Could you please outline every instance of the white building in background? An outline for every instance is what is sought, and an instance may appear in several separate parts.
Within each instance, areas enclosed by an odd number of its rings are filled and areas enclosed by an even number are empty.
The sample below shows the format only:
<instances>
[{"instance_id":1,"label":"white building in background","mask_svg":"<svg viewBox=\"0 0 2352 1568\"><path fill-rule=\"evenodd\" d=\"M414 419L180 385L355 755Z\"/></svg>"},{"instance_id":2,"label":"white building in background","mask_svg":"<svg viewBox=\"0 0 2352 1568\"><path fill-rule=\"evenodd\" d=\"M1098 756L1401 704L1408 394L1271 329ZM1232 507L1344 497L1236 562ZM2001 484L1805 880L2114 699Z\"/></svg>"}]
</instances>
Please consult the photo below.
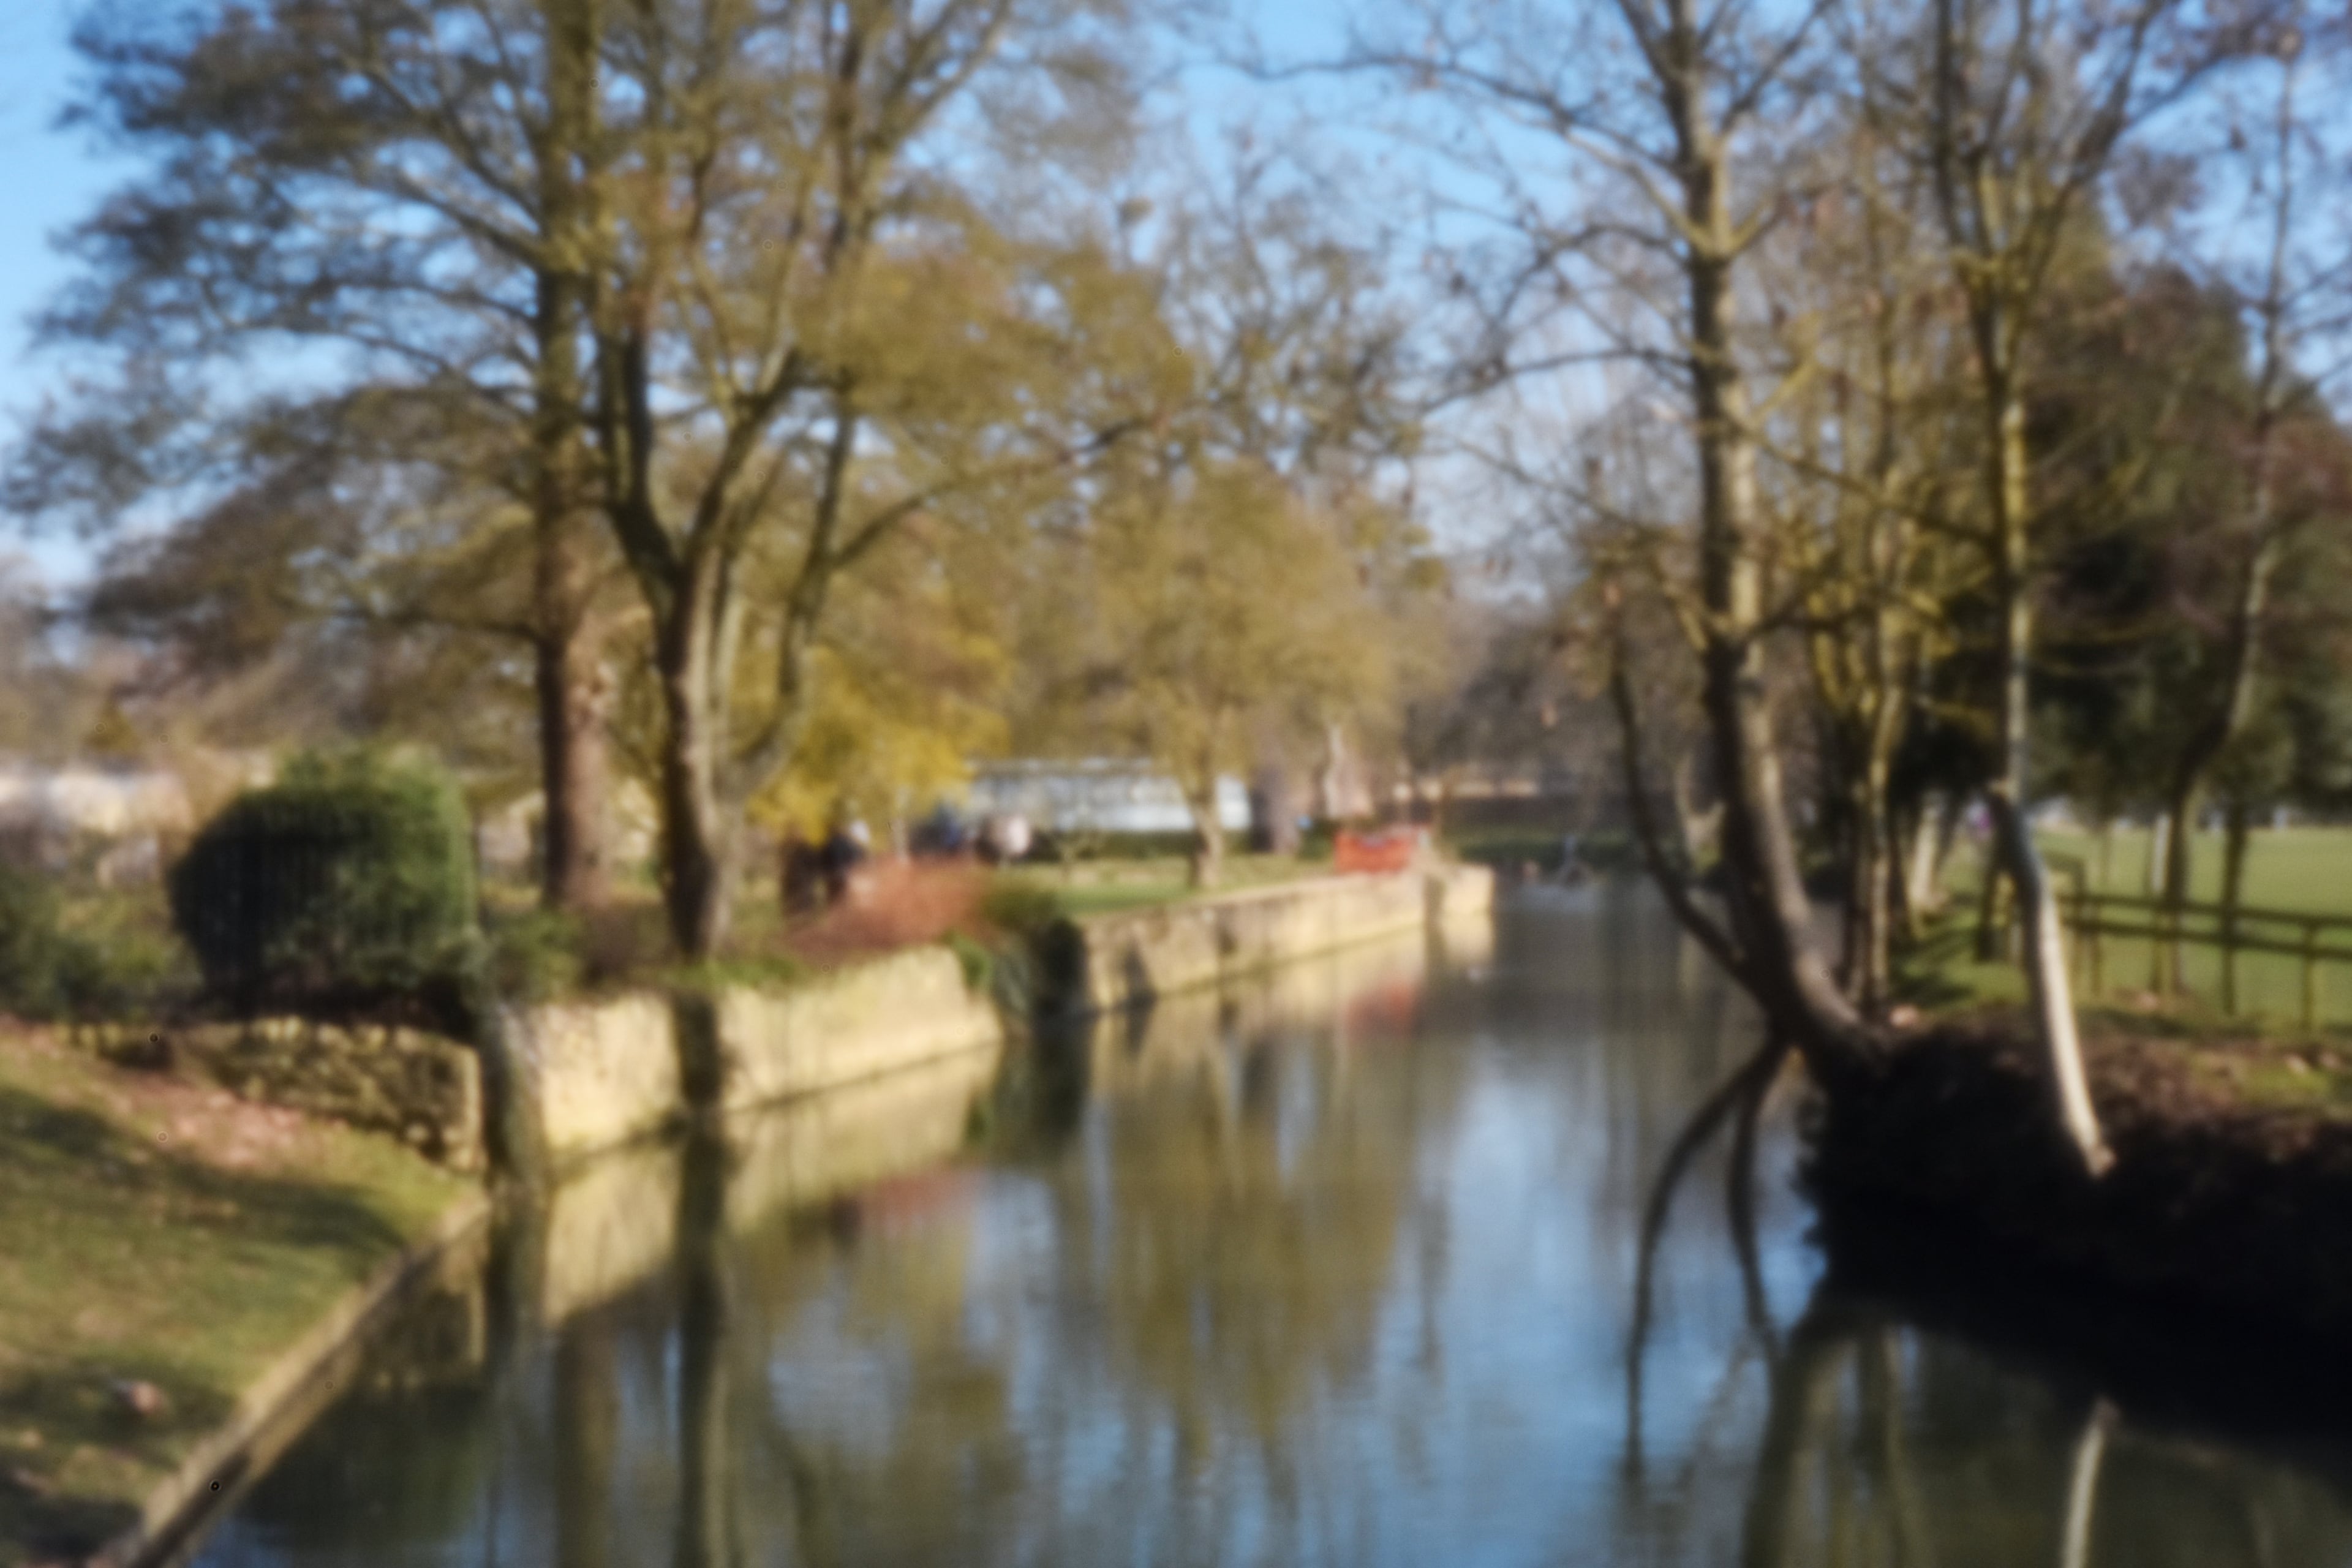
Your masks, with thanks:
<instances>
[{"instance_id":1,"label":"white building in background","mask_svg":"<svg viewBox=\"0 0 2352 1568\"><path fill-rule=\"evenodd\" d=\"M1097 759L1076 761L1004 761L975 764L965 809L975 817L1023 816L1036 829L1054 833L1179 834L1193 830L1192 816L1175 781L1143 763ZM1229 832L1248 829L1251 818L1247 790L1240 780L1221 776L1217 785L1217 816Z\"/></svg>"},{"instance_id":2,"label":"white building in background","mask_svg":"<svg viewBox=\"0 0 2352 1568\"><path fill-rule=\"evenodd\" d=\"M543 792L535 789L477 814L474 843L483 867L510 875L534 875L545 813ZM649 865L658 840L658 809L649 792L635 779L623 777L613 780L607 800L606 854L613 868Z\"/></svg>"},{"instance_id":3,"label":"white building in background","mask_svg":"<svg viewBox=\"0 0 2352 1568\"><path fill-rule=\"evenodd\" d=\"M50 767L21 763L0 763L0 844L7 853L56 870L64 868L83 847L98 846L95 874L106 885L151 880L161 874L167 846L184 841L195 827L195 812L185 779L173 772L81 764Z\"/></svg>"}]
</instances>

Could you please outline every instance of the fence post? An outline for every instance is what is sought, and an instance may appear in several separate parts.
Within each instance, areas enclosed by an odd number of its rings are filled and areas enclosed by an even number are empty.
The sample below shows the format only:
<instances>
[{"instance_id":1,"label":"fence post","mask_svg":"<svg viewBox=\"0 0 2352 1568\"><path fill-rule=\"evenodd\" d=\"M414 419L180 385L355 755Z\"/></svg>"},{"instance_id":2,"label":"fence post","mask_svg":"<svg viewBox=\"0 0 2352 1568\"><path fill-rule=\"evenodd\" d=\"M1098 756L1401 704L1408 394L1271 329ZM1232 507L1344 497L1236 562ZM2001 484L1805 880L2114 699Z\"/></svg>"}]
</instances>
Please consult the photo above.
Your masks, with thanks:
<instances>
[{"instance_id":1,"label":"fence post","mask_svg":"<svg viewBox=\"0 0 2352 1568\"><path fill-rule=\"evenodd\" d=\"M2317 1027L2319 988L2317 949L2319 921L2305 921L2302 961L2302 1025L2306 1031Z\"/></svg>"}]
</instances>

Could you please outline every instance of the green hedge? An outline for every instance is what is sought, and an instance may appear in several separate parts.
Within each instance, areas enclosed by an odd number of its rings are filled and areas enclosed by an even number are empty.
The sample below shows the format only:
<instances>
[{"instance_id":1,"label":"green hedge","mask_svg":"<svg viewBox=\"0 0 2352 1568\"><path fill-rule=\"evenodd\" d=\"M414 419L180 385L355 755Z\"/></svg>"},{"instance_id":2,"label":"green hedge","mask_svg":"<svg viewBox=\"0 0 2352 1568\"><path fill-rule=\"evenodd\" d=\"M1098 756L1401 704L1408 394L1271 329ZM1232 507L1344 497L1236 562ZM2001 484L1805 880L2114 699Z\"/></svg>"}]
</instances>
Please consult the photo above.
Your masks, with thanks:
<instances>
[{"instance_id":1,"label":"green hedge","mask_svg":"<svg viewBox=\"0 0 2352 1568\"><path fill-rule=\"evenodd\" d=\"M0 861L0 1009L27 1018L54 1017L63 1005L71 959L58 928L58 900L47 880L16 866Z\"/></svg>"},{"instance_id":2,"label":"green hedge","mask_svg":"<svg viewBox=\"0 0 2352 1568\"><path fill-rule=\"evenodd\" d=\"M305 1011L379 1010L413 1004L445 1011L478 949L476 889L467 813L455 788L436 772L362 754L298 759L276 785L242 794L202 830L170 878L173 917L197 960L209 990L244 1009L284 1005Z\"/></svg>"}]
</instances>

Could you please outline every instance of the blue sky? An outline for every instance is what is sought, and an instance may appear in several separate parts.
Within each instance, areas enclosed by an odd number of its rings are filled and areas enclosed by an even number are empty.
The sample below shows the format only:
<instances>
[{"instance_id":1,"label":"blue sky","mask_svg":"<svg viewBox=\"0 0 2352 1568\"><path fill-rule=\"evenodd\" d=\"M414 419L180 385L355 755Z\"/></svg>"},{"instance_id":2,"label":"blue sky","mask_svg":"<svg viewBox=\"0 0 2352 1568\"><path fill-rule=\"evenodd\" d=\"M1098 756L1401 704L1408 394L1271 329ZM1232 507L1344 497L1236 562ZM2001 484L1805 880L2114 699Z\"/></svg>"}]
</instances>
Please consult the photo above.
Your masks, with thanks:
<instances>
[{"instance_id":1,"label":"blue sky","mask_svg":"<svg viewBox=\"0 0 2352 1568\"><path fill-rule=\"evenodd\" d=\"M68 35L83 0L0 0L0 170L6 171L5 198L0 198L0 446L5 446L65 369L56 357L32 354L26 321L71 274L71 263L54 247L53 239L89 210L131 165L100 157L86 134L56 128L79 68ZM1281 0L1259 18L1259 33L1276 48L1309 54L1333 39L1345 0ZM87 574L90 552L73 539L51 536L26 539L0 521L0 560L29 558L51 589L69 587ZM1226 93L1248 91L1223 73L1210 72Z\"/></svg>"},{"instance_id":2,"label":"blue sky","mask_svg":"<svg viewBox=\"0 0 2352 1568\"><path fill-rule=\"evenodd\" d=\"M0 168L7 172L0 220L0 440L13 431L16 416L33 407L57 367L28 361L25 321L68 276L68 263L51 247L50 237L89 208L119 172L93 154L84 137L54 129L74 76L75 60L67 40L70 7L67 0L0 0ZM19 552L31 556L55 586L82 572L86 552L70 541L0 539L0 556Z\"/></svg>"}]
</instances>

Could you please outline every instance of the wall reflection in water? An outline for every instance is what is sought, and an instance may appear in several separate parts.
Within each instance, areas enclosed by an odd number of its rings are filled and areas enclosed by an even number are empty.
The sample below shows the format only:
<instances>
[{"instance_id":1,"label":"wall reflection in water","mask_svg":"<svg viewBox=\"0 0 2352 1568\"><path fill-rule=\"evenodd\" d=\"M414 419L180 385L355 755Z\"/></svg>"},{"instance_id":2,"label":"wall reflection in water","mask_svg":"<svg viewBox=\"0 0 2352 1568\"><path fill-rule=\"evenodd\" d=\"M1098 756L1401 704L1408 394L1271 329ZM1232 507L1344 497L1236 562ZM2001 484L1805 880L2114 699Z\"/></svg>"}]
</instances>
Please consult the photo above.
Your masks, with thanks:
<instances>
[{"instance_id":1,"label":"wall reflection in water","mask_svg":"<svg viewBox=\"0 0 2352 1568\"><path fill-rule=\"evenodd\" d=\"M2340 1563L2352 1558L2351 1463L2326 1445L2283 1452L2142 1426L2064 1379L2022 1370L1824 1289L1787 1174L1793 1147L1785 1106L1768 1126L1759 1259L1774 1326L1749 1322L1712 1182L1694 1182L1662 1248L1637 1426L1627 1420L1629 1316L1643 1189L1691 1104L1752 1045L1748 1022L1642 898L1603 888L1507 915L1496 934L1369 948L1223 996L1175 997L998 1060L983 1052L773 1113L716 1142L643 1152L584 1172L530 1223L512 1227L478 1281L472 1347L390 1353L246 1499L201 1554L206 1564L444 1563L671 1564L1103 1563Z\"/></svg>"}]
</instances>

